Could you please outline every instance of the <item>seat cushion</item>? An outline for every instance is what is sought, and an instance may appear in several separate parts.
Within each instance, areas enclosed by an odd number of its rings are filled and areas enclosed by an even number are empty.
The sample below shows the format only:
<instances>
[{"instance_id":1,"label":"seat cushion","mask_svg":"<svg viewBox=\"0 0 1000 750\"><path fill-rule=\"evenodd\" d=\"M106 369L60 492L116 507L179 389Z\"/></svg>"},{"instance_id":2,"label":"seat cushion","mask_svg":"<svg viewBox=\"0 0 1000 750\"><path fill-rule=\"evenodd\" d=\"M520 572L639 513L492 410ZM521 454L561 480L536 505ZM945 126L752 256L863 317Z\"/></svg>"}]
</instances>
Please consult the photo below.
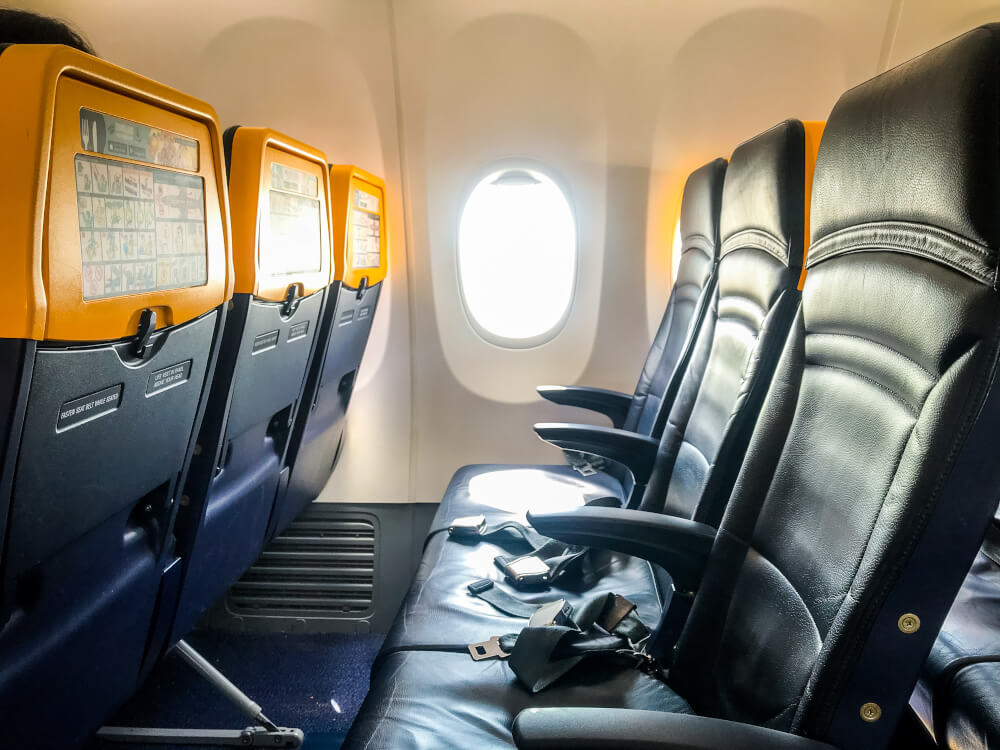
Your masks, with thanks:
<instances>
[{"instance_id":1,"label":"seat cushion","mask_svg":"<svg viewBox=\"0 0 1000 750\"><path fill-rule=\"evenodd\" d=\"M509 520L524 520L526 511L554 511L572 509L596 498L609 497L623 498L622 484L610 475L600 471L586 478L567 465L529 465L478 464L464 466L455 473L447 489L431 526L432 530L445 528L456 518L484 513L490 522Z\"/></svg>"},{"instance_id":2,"label":"seat cushion","mask_svg":"<svg viewBox=\"0 0 1000 750\"><path fill-rule=\"evenodd\" d=\"M946 737L939 743L941 747L958 748L965 750L994 750L1000 746L1000 662L974 664L965 668L956 675L952 691L952 709L948 715L945 729Z\"/></svg>"},{"instance_id":3,"label":"seat cushion","mask_svg":"<svg viewBox=\"0 0 1000 750\"><path fill-rule=\"evenodd\" d=\"M541 604L563 597L574 605L603 593L617 593L637 604L637 614L649 625L657 623L661 608L660 589L647 562L627 556L608 553L596 553L598 580L588 587L571 573L559 578L551 588L518 591L503 582L503 575L493 562L494 556L528 551L516 541L505 547L489 542L474 543L454 540L444 532L430 536L415 578L383 646L383 654L399 649L442 645L462 646L521 629L525 624L524 620L503 614L486 602L469 594L466 586L474 581L487 577L523 601Z\"/></svg>"},{"instance_id":4,"label":"seat cushion","mask_svg":"<svg viewBox=\"0 0 1000 750\"><path fill-rule=\"evenodd\" d=\"M977 557L951 609L928 659L927 672L929 677L937 677L946 666L956 659L974 655L1000 654L1000 566L981 552Z\"/></svg>"},{"instance_id":5,"label":"seat cushion","mask_svg":"<svg viewBox=\"0 0 1000 750\"><path fill-rule=\"evenodd\" d=\"M510 732L515 717L522 709L566 706L630 708L693 714L687 703L664 683L635 669L595 661L585 662L546 690L533 696L518 683L508 665L499 659L474 662L467 653L408 651L380 657L373 670L371 689L342 748L417 750L463 747L479 750L515 747Z\"/></svg>"},{"instance_id":6,"label":"seat cushion","mask_svg":"<svg viewBox=\"0 0 1000 750\"><path fill-rule=\"evenodd\" d=\"M920 680L911 698L911 705L927 728L934 734L934 703L939 700L949 717L948 724L952 725L952 714L959 713L964 718L955 718L960 722L968 722L978 714L983 718L983 706L963 705L964 696L973 697L984 692L985 687L977 684L975 678L965 673L976 674L979 667L966 666L948 677L957 661L978 656L1000 655L1000 630L997 626L1000 621L1000 565L981 552L977 557L943 625L922 672ZM1000 727L1000 681L993 685L991 701L984 705L992 711L992 716L984 726Z\"/></svg>"}]
</instances>

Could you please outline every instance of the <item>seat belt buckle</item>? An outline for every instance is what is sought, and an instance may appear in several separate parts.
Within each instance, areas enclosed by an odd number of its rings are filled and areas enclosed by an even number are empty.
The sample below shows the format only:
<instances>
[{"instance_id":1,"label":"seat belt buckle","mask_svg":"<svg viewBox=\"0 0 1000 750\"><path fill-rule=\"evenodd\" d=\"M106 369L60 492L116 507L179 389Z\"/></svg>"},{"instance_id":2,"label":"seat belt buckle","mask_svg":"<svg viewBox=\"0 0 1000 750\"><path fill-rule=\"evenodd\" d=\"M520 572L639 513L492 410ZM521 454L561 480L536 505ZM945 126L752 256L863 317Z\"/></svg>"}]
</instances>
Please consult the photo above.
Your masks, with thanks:
<instances>
[{"instance_id":1,"label":"seat belt buckle","mask_svg":"<svg viewBox=\"0 0 1000 750\"><path fill-rule=\"evenodd\" d=\"M453 520L448 527L448 531L450 536L461 538L474 538L479 537L484 533L487 524L485 514L478 514L478 515L462 517Z\"/></svg>"},{"instance_id":2,"label":"seat belt buckle","mask_svg":"<svg viewBox=\"0 0 1000 750\"><path fill-rule=\"evenodd\" d=\"M544 584L548 582L551 571L550 567L544 560L534 555L530 554L503 561L496 560L500 568L512 584L519 587Z\"/></svg>"},{"instance_id":3,"label":"seat belt buckle","mask_svg":"<svg viewBox=\"0 0 1000 750\"><path fill-rule=\"evenodd\" d=\"M511 655L501 649L499 636L494 636L487 640L479 643L468 645L468 649L471 656L474 661L480 661L494 658L505 659Z\"/></svg>"},{"instance_id":4,"label":"seat belt buckle","mask_svg":"<svg viewBox=\"0 0 1000 750\"><path fill-rule=\"evenodd\" d=\"M543 605L535 612L529 620L527 627L567 626L571 624L571 618L573 610L572 605L564 599L559 599Z\"/></svg>"},{"instance_id":5,"label":"seat belt buckle","mask_svg":"<svg viewBox=\"0 0 1000 750\"><path fill-rule=\"evenodd\" d=\"M583 477L589 477L598 473L596 468L592 465L590 461L584 463L571 466L576 471Z\"/></svg>"}]
</instances>

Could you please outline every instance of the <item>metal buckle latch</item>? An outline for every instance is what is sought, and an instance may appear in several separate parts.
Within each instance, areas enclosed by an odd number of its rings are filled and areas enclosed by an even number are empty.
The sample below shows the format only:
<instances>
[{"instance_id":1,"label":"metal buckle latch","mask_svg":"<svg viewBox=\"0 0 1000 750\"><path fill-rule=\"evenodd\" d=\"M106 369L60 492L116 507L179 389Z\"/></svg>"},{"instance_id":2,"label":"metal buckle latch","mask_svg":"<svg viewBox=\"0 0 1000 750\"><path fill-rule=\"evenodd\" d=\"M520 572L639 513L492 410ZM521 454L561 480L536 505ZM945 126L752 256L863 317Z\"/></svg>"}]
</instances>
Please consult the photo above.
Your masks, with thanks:
<instances>
[{"instance_id":1,"label":"metal buckle latch","mask_svg":"<svg viewBox=\"0 0 1000 750\"><path fill-rule=\"evenodd\" d=\"M478 661L495 658L506 659L511 655L501 649L499 636L494 636L483 642L468 645L468 649L473 660Z\"/></svg>"}]
</instances>

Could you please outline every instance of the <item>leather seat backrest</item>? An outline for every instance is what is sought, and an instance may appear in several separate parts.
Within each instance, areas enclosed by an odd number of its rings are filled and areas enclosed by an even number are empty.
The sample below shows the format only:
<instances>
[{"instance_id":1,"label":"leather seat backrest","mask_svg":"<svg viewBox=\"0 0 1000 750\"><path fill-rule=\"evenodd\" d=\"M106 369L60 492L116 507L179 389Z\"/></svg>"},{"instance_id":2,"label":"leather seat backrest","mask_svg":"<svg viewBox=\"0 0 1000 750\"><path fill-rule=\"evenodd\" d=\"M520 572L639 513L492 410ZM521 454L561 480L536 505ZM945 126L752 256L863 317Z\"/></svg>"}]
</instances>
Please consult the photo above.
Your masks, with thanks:
<instances>
[{"instance_id":1,"label":"leather seat backrest","mask_svg":"<svg viewBox=\"0 0 1000 750\"><path fill-rule=\"evenodd\" d=\"M1000 186L1000 40L996 26L978 29L855 88L841 96L827 124L816 167L812 206L812 243L802 301L678 650L671 680L700 712L787 730L854 747L882 747L903 710L921 665L996 507L1000 470L986 438L1000 427L991 385L997 365L1000 301L996 290Z\"/></svg>"},{"instance_id":2,"label":"leather seat backrest","mask_svg":"<svg viewBox=\"0 0 1000 750\"><path fill-rule=\"evenodd\" d=\"M714 286L715 271L719 255L719 217L726 160L718 158L692 172L685 183L679 225L681 255L675 280L667 305L643 368L623 428L659 439L676 383L681 376L686 359L684 355L698 329Z\"/></svg>"},{"instance_id":3,"label":"leather seat backrest","mask_svg":"<svg viewBox=\"0 0 1000 750\"><path fill-rule=\"evenodd\" d=\"M642 508L687 517L717 526L754 422L798 302L798 285L804 254L804 185L807 168L816 157L803 122L791 119L740 145L733 153L725 180L720 221L722 245L716 289L662 437L657 464L642 502ZM711 478L713 493L706 493Z\"/></svg>"}]
</instances>

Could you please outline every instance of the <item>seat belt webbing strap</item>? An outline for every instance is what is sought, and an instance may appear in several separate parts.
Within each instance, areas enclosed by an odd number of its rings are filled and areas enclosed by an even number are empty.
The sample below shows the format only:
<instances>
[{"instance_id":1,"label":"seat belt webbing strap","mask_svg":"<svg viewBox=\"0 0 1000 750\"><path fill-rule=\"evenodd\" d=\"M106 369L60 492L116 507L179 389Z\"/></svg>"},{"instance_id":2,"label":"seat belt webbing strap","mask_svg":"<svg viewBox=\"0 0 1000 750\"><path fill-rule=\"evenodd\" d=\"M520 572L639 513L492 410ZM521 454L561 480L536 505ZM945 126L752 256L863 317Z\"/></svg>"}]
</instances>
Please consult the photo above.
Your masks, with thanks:
<instances>
[{"instance_id":1,"label":"seat belt webbing strap","mask_svg":"<svg viewBox=\"0 0 1000 750\"><path fill-rule=\"evenodd\" d=\"M476 654L476 649L494 641L499 653L494 650L493 655L503 658L509 657L509 664L520 682L533 693L543 690L564 675L586 657L600 656L629 658L639 666L655 671L655 662L641 650L649 635L650 631L635 613L635 605L625 598L615 594L603 594L589 600L573 613L572 619L564 624L546 614L544 618L549 623L536 625L531 622L519 632L496 637L480 644L470 644L470 652ZM536 608L537 615L542 608Z\"/></svg>"},{"instance_id":2,"label":"seat belt webbing strap","mask_svg":"<svg viewBox=\"0 0 1000 750\"><path fill-rule=\"evenodd\" d=\"M482 579L468 585L469 594L485 601L502 613L514 617L525 619L530 619L540 607L550 603L537 604L521 601L493 583L491 579Z\"/></svg>"}]
</instances>

